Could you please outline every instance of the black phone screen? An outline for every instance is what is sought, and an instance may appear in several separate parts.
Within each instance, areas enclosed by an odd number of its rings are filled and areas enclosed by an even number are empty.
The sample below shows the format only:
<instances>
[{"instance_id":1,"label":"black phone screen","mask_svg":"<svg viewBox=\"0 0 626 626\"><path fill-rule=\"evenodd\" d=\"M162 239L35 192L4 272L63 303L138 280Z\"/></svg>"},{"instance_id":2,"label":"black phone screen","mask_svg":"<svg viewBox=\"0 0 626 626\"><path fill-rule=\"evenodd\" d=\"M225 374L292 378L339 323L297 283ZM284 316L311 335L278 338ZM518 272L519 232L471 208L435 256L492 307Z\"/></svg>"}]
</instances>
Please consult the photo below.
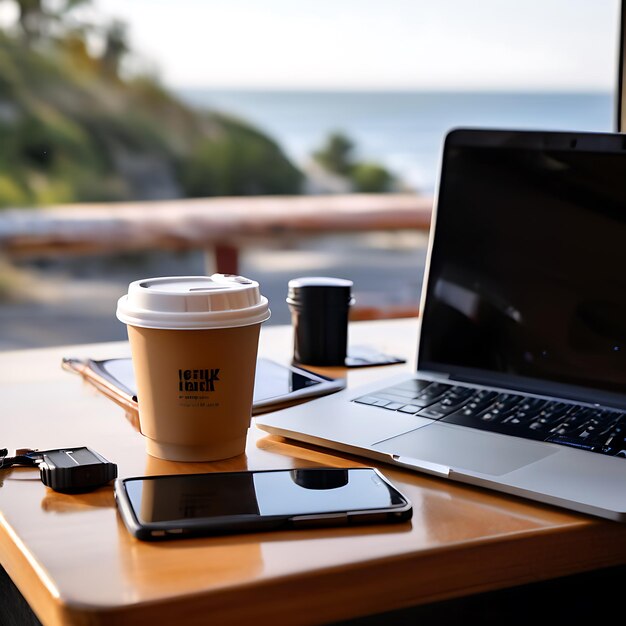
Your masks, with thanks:
<instances>
[{"instance_id":1,"label":"black phone screen","mask_svg":"<svg viewBox=\"0 0 626 626\"><path fill-rule=\"evenodd\" d=\"M126 493L139 524L147 524L242 516L288 516L391 508L406 505L406 500L378 473L370 468L310 468L306 469L233 472L132 478L124 481Z\"/></svg>"}]
</instances>

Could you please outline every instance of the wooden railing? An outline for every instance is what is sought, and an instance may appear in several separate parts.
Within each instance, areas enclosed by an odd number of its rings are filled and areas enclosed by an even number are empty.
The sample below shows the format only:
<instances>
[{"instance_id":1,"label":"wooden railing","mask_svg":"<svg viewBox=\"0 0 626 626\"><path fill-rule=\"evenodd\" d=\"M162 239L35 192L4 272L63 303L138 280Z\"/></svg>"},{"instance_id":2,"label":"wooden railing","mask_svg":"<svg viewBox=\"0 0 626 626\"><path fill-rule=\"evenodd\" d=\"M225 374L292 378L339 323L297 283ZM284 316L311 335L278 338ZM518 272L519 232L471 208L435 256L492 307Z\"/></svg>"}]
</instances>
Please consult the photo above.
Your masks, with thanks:
<instances>
[{"instance_id":1,"label":"wooden railing","mask_svg":"<svg viewBox=\"0 0 626 626\"><path fill-rule=\"evenodd\" d=\"M430 224L433 198L411 194L349 194L351 195L233 197L121 203L81 204L33 209L13 209L0 211L0 251L9 258L108 253L154 249L182 250L201 249L212 255L212 267L222 273L238 273L238 250L260 240L288 240L329 233L404 230L428 231Z\"/></svg>"}]
</instances>

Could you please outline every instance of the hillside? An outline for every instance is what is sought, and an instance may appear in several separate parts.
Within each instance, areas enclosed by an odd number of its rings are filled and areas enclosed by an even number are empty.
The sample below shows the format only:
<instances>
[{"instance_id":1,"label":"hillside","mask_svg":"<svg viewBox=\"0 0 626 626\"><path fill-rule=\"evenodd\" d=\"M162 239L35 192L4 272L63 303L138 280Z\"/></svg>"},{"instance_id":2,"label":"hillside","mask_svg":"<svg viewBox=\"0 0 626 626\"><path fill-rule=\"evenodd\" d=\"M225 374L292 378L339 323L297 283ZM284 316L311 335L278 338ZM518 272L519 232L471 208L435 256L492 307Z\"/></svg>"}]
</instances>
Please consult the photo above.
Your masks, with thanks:
<instances>
[{"instance_id":1,"label":"hillside","mask_svg":"<svg viewBox=\"0 0 626 626\"><path fill-rule=\"evenodd\" d=\"M40 205L71 202L112 201L220 195L251 195L300 193L303 175L286 157L275 142L244 122L214 112L194 111L152 78L122 79L89 53L83 39L68 37L34 46L0 31L0 207Z\"/></svg>"}]
</instances>

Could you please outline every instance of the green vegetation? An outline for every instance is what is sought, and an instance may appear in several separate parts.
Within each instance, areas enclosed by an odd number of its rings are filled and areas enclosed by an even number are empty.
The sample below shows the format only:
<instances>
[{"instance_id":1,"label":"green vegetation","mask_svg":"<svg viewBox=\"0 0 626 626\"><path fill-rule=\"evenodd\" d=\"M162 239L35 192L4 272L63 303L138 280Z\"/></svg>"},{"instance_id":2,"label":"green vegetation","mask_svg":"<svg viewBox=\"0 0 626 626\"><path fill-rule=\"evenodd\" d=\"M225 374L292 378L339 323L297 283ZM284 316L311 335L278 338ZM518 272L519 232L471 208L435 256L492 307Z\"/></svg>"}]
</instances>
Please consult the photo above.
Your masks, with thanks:
<instances>
[{"instance_id":1,"label":"green vegetation","mask_svg":"<svg viewBox=\"0 0 626 626\"><path fill-rule=\"evenodd\" d=\"M355 147L353 141L341 133L332 133L327 138L324 146L313 154L314 159L328 171L343 176L349 176L350 172L354 165L354 160L353 155Z\"/></svg>"},{"instance_id":2,"label":"green vegetation","mask_svg":"<svg viewBox=\"0 0 626 626\"><path fill-rule=\"evenodd\" d=\"M181 173L181 179L188 195L199 197L217 195L260 195L266 193L287 194L298 192L301 182L301 175L284 157L279 147L253 128L228 118L213 116L223 129L215 136L198 141Z\"/></svg>"},{"instance_id":3,"label":"green vegetation","mask_svg":"<svg viewBox=\"0 0 626 626\"><path fill-rule=\"evenodd\" d=\"M385 168L379 164L366 162L359 162L353 166L350 173L350 177L356 190L367 193L384 192L390 191L395 180L391 173Z\"/></svg>"},{"instance_id":4,"label":"green vegetation","mask_svg":"<svg viewBox=\"0 0 626 626\"><path fill-rule=\"evenodd\" d=\"M354 191L370 193L391 191L396 181L393 175L384 167L376 163L357 161L354 156L355 146L352 140L341 133L333 133L328 136L323 147L313 154L313 158L325 169L329 172L340 176L349 180Z\"/></svg>"},{"instance_id":5,"label":"green vegetation","mask_svg":"<svg viewBox=\"0 0 626 626\"><path fill-rule=\"evenodd\" d=\"M123 59L129 50L123 24L116 22L100 29L70 20L72 9L88 0L58 0L48 3L43 0L0 0L0 5L13 4L18 10L17 23L0 34L0 207L40 205L71 202L107 201L217 195L248 195L300 193L302 173L288 160L274 141L243 122L217 113L192 110L151 76L124 77ZM94 54L87 43L89 36L100 33L102 53Z\"/></svg>"}]
</instances>

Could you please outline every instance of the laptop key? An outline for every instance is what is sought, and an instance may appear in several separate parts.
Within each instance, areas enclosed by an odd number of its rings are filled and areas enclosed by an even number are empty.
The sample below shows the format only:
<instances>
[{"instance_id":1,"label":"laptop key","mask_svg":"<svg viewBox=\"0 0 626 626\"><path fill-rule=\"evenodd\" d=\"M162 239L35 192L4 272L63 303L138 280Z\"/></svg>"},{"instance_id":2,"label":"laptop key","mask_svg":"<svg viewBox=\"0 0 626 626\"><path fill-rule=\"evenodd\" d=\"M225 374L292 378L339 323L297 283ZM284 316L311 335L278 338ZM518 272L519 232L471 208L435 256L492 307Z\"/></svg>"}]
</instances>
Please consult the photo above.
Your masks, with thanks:
<instances>
[{"instance_id":1,"label":"laptop key","mask_svg":"<svg viewBox=\"0 0 626 626\"><path fill-rule=\"evenodd\" d=\"M466 416L476 415L491 404L497 395L495 392L489 392L483 393L482 391L469 398L463 406L462 410Z\"/></svg>"},{"instance_id":2,"label":"laptop key","mask_svg":"<svg viewBox=\"0 0 626 626\"><path fill-rule=\"evenodd\" d=\"M400 389L396 387L389 387L376 392L376 395L392 395L395 397L399 397L407 399L412 399L417 397L418 393L406 390Z\"/></svg>"},{"instance_id":3,"label":"laptop key","mask_svg":"<svg viewBox=\"0 0 626 626\"><path fill-rule=\"evenodd\" d=\"M427 406L439 400L444 396L446 389L442 386L433 386L432 390L430 388L425 391L412 401L416 404L420 404L423 406Z\"/></svg>"},{"instance_id":4,"label":"laptop key","mask_svg":"<svg viewBox=\"0 0 626 626\"><path fill-rule=\"evenodd\" d=\"M353 401L358 403L370 405L375 405L379 400L379 398L371 396L361 396L363 397L355 398Z\"/></svg>"},{"instance_id":5,"label":"laptop key","mask_svg":"<svg viewBox=\"0 0 626 626\"><path fill-rule=\"evenodd\" d=\"M438 419L443 416L453 412L462 407L465 401L447 397L444 398L428 406L420 411L418 415L431 418L432 419Z\"/></svg>"},{"instance_id":6,"label":"laptop key","mask_svg":"<svg viewBox=\"0 0 626 626\"><path fill-rule=\"evenodd\" d=\"M415 414L423 408L423 407L412 404L407 404L398 409L399 412L414 414Z\"/></svg>"},{"instance_id":7,"label":"laptop key","mask_svg":"<svg viewBox=\"0 0 626 626\"><path fill-rule=\"evenodd\" d=\"M384 408L390 410L396 411L405 406L403 403L395 402L391 402L388 404L384 405Z\"/></svg>"},{"instance_id":8,"label":"laptop key","mask_svg":"<svg viewBox=\"0 0 626 626\"><path fill-rule=\"evenodd\" d=\"M523 397L512 394L499 394L496 398L493 407L501 412L508 410L514 407L523 401Z\"/></svg>"},{"instance_id":9,"label":"laptop key","mask_svg":"<svg viewBox=\"0 0 626 626\"><path fill-rule=\"evenodd\" d=\"M539 411L551 401L540 398L523 398L519 406L520 409L526 411Z\"/></svg>"},{"instance_id":10,"label":"laptop key","mask_svg":"<svg viewBox=\"0 0 626 626\"><path fill-rule=\"evenodd\" d=\"M613 456L626 456L626 454L620 454L626 452L626 429L623 424L618 423L610 433L603 443L599 451L605 454Z\"/></svg>"},{"instance_id":11,"label":"laptop key","mask_svg":"<svg viewBox=\"0 0 626 626\"><path fill-rule=\"evenodd\" d=\"M534 411L526 410L519 410L515 408L506 415L502 420L503 423L514 424L518 425L519 424L529 425L530 421L538 412L538 410Z\"/></svg>"},{"instance_id":12,"label":"laptop key","mask_svg":"<svg viewBox=\"0 0 626 626\"><path fill-rule=\"evenodd\" d=\"M446 415L447 413L434 409L430 407L427 407L418 412L416 416L423 417L436 420Z\"/></svg>"},{"instance_id":13,"label":"laptop key","mask_svg":"<svg viewBox=\"0 0 626 626\"><path fill-rule=\"evenodd\" d=\"M429 396L421 397L411 399L411 404L413 404L423 408L433 404L438 400L440 396Z\"/></svg>"},{"instance_id":14,"label":"laptop key","mask_svg":"<svg viewBox=\"0 0 626 626\"><path fill-rule=\"evenodd\" d=\"M456 386L446 392L445 397L448 398L459 401L459 402L468 400L476 394L476 390L458 386Z\"/></svg>"},{"instance_id":15,"label":"laptop key","mask_svg":"<svg viewBox=\"0 0 626 626\"><path fill-rule=\"evenodd\" d=\"M626 425L626 414L615 411L605 411L605 420L597 437L604 437L605 440L616 433L621 431Z\"/></svg>"},{"instance_id":16,"label":"laptop key","mask_svg":"<svg viewBox=\"0 0 626 626\"><path fill-rule=\"evenodd\" d=\"M389 400L385 399L378 399L372 404L375 406L379 406L384 407L391 403Z\"/></svg>"},{"instance_id":17,"label":"laptop key","mask_svg":"<svg viewBox=\"0 0 626 626\"><path fill-rule=\"evenodd\" d=\"M387 399L387 400L400 402L405 405L406 403L415 400L411 395L411 397L407 396L402 396L395 393L385 392L376 392L376 397L380 399Z\"/></svg>"},{"instance_id":18,"label":"laptop key","mask_svg":"<svg viewBox=\"0 0 626 626\"><path fill-rule=\"evenodd\" d=\"M386 400L392 402L398 402L402 404L414 404L420 407L424 407L434 403L439 396L435 397L426 396L424 397L414 397L408 394L404 396L400 395L396 392L392 393L384 390L365 396L367 398L372 398L380 400ZM362 402L366 404L374 404L371 402ZM387 388L391 390L396 388Z\"/></svg>"},{"instance_id":19,"label":"laptop key","mask_svg":"<svg viewBox=\"0 0 626 626\"><path fill-rule=\"evenodd\" d=\"M451 385L440 383L431 383L419 396L429 395L433 396L442 394L450 389Z\"/></svg>"},{"instance_id":20,"label":"laptop key","mask_svg":"<svg viewBox=\"0 0 626 626\"><path fill-rule=\"evenodd\" d=\"M516 405L521 401L522 397L511 394L499 394L497 397L495 402L488 406L488 408L483 411L478 413L477 417L483 421L488 422L501 421L511 413Z\"/></svg>"}]
</instances>

